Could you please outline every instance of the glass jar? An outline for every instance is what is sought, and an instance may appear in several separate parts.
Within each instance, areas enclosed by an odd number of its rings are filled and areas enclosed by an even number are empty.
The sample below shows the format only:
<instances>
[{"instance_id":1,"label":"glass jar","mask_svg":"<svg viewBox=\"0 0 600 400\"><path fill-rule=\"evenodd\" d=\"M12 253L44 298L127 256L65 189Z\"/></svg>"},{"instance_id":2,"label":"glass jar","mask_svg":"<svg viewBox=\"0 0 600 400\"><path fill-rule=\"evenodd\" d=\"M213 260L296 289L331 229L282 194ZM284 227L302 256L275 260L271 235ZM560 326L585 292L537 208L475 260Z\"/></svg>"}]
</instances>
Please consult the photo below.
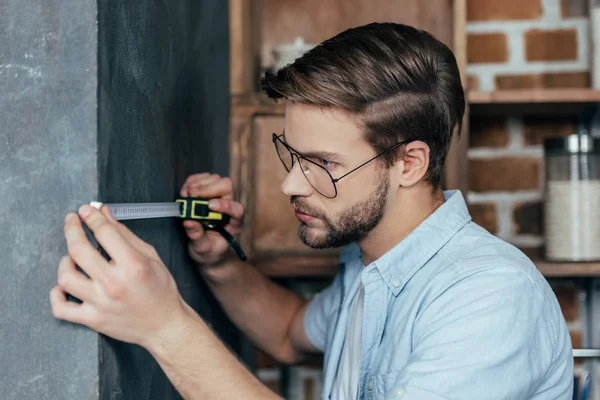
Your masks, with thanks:
<instances>
[{"instance_id":1,"label":"glass jar","mask_svg":"<svg viewBox=\"0 0 600 400\"><path fill-rule=\"evenodd\" d=\"M589 136L573 134L565 138L548 138L544 142L545 182L544 201L545 257L551 261L596 261L600 259L600 139Z\"/></svg>"}]
</instances>

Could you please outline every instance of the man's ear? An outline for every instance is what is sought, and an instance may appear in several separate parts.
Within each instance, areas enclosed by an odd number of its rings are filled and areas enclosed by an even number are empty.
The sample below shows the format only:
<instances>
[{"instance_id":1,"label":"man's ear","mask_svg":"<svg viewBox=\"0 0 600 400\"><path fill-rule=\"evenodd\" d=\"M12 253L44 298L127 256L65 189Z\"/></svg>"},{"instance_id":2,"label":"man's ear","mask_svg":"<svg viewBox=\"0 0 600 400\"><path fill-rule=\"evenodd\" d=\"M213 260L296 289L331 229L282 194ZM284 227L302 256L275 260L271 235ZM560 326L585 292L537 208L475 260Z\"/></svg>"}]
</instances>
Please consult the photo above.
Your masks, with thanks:
<instances>
[{"instance_id":1,"label":"man's ear","mask_svg":"<svg viewBox=\"0 0 600 400\"><path fill-rule=\"evenodd\" d=\"M428 145L421 141L414 141L405 145L400 156L394 166L394 168L398 168L397 172L398 182L400 186L407 187L415 185L425 177L430 163L430 149Z\"/></svg>"}]
</instances>

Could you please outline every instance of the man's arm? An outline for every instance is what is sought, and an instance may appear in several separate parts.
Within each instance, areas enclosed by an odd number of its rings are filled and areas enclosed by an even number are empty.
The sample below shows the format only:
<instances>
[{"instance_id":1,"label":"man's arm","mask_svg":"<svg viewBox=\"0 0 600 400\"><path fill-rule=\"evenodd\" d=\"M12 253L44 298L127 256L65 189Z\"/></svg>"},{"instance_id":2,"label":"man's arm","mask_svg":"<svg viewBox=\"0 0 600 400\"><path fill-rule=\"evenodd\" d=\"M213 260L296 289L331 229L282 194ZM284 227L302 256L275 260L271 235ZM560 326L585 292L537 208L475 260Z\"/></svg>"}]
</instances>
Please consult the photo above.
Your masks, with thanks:
<instances>
[{"instance_id":1,"label":"man's arm","mask_svg":"<svg viewBox=\"0 0 600 400\"><path fill-rule=\"evenodd\" d=\"M203 322L183 300L177 289L174 279L153 248L111 217L108 209L104 208L104 214L89 206L83 206L79 214L105 251L110 255L112 261L106 261L88 240L77 215L69 214L65 221L65 234L69 254L60 261L58 273L58 285L51 290L50 299L53 313L56 318L84 325L115 339L142 346L154 355L178 391L188 399L274 399L279 398L261 384L244 366L240 364ZM82 300L82 304L66 301L67 292ZM76 264L87 274L87 278L76 269Z\"/></svg>"},{"instance_id":2,"label":"man's arm","mask_svg":"<svg viewBox=\"0 0 600 400\"><path fill-rule=\"evenodd\" d=\"M216 269L203 270L203 275L211 290L220 303L230 319L254 344L282 363L290 364L300 362L307 353L317 352L306 336L303 323L305 310L308 302L295 293L276 284L256 270L253 266L231 257Z\"/></svg>"},{"instance_id":3,"label":"man's arm","mask_svg":"<svg viewBox=\"0 0 600 400\"><path fill-rule=\"evenodd\" d=\"M264 385L241 364L237 360L223 344L211 331L204 321L191 308L187 307L187 311L181 321L159 335L152 338L142 345L152 354L174 386L185 399L262 399L281 399Z\"/></svg>"}]
</instances>

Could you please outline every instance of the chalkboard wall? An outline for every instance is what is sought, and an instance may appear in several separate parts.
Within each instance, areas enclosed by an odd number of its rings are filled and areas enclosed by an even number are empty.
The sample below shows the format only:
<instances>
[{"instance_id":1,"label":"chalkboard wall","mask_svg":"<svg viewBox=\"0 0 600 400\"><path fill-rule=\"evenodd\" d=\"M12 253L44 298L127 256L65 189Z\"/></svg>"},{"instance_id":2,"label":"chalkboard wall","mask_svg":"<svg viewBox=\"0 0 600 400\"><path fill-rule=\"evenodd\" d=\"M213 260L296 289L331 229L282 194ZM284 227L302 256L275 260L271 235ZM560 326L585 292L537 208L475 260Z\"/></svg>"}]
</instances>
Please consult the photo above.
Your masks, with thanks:
<instances>
[{"instance_id":1,"label":"chalkboard wall","mask_svg":"<svg viewBox=\"0 0 600 400\"><path fill-rule=\"evenodd\" d=\"M100 196L104 202L173 201L188 174L204 171L227 173L228 92L228 10L226 1L212 0L178 0L127 1L101 0L99 4L99 131L98 136L99 156ZM158 366L147 352L137 347L105 339L101 344L101 368L100 395L102 399L168 399L179 398ZM186 242L179 220L136 220L128 225L145 240L153 244L174 275L185 298L221 333L232 332L223 320L223 316L187 257ZM235 335L229 335L230 344L235 346Z\"/></svg>"}]
</instances>

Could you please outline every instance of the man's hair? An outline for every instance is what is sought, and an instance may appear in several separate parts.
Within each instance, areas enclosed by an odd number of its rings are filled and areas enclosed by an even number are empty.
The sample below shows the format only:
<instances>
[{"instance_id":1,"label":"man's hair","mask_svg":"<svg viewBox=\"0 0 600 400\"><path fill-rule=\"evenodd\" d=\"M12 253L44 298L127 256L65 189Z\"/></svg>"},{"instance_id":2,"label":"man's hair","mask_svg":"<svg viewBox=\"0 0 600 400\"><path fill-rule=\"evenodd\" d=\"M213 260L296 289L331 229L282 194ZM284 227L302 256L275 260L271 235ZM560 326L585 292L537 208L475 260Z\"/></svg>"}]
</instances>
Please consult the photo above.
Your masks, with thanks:
<instances>
[{"instance_id":1,"label":"man's hair","mask_svg":"<svg viewBox=\"0 0 600 400\"><path fill-rule=\"evenodd\" d=\"M356 116L360 125L364 130L365 138L378 154L402 140L421 140L430 147L430 164L425 178L435 187L439 187L444 163L451 143L454 129L460 134L465 106L464 93L456 60L451 50L429 33L406 25L391 23L373 23L349 29L321 43L290 64L273 73L267 72L261 81L263 91L272 99L284 99L321 108L335 108ZM381 157L388 168L398 157L398 151L390 151Z\"/></svg>"}]
</instances>

